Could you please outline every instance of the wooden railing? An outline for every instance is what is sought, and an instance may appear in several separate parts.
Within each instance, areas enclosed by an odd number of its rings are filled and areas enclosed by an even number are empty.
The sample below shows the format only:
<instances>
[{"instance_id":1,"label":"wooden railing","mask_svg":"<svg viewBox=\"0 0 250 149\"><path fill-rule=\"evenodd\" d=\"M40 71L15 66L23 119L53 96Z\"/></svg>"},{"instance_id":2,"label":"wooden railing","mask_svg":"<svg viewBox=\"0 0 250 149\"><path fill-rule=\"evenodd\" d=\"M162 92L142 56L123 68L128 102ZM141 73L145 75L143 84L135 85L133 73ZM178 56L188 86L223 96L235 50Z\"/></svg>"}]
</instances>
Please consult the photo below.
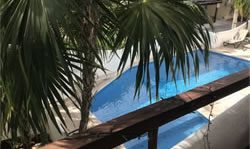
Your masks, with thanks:
<instances>
[{"instance_id":1,"label":"wooden railing","mask_svg":"<svg viewBox=\"0 0 250 149\"><path fill-rule=\"evenodd\" d=\"M163 125L182 116L217 100L249 86L250 78L250 68L244 70L239 72L194 89L170 98L162 100L156 103L114 119L96 126L92 128L85 132L57 141L43 147L42 149L110 149L139 136L147 132L148 132L148 149L157 149L157 141L158 127Z\"/></svg>"}]
</instances>

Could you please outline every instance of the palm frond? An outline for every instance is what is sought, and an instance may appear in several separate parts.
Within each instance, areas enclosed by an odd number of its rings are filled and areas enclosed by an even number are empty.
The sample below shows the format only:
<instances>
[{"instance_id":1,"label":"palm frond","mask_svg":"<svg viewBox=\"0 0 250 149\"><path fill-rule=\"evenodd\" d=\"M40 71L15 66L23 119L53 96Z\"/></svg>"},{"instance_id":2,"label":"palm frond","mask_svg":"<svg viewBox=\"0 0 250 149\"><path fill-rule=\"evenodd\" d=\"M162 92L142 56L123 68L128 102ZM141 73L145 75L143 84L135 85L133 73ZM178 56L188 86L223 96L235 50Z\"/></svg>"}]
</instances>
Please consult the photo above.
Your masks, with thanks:
<instances>
[{"instance_id":1,"label":"palm frond","mask_svg":"<svg viewBox=\"0 0 250 149\"><path fill-rule=\"evenodd\" d=\"M249 0L235 0L231 1L233 2L233 7L236 9L238 9L241 16L245 16L249 17L250 13L250 9L248 8L250 8L250 4Z\"/></svg>"},{"instance_id":2,"label":"palm frond","mask_svg":"<svg viewBox=\"0 0 250 149\"><path fill-rule=\"evenodd\" d=\"M203 53L206 64L208 60L208 53L210 45L210 40L208 31L202 24L208 23L212 26L211 22L205 10L199 5L190 1L174 0L137 0L139 1L134 1L127 5L120 7L117 15L119 19L119 24L116 46L118 46L125 41L125 47L119 66L120 73L122 72L128 60L128 57L131 56L131 64L133 63L136 56L139 56L139 62L136 76L135 95L139 94L139 90L144 81L145 77L148 90L150 90L150 78L149 67L150 57L152 56L154 65L156 89L156 97L158 100L158 90L160 74L159 70L161 62L165 62L165 68L167 77L170 72L173 73L173 80L175 80L175 74L181 72L185 81L187 76L189 76L190 66L188 59L188 53L191 53L195 68L196 74L198 74L199 68L199 58L195 50L199 50ZM176 60L173 59L175 55Z\"/></svg>"},{"instance_id":3,"label":"palm frond","mask_svg":"<svg viewBox=\"0 0 250 149\"><path fill-rule=\"evenodd\" d=\"M1 125L0 135L11 133L12 137L16 137L18 132L22 132L27 127L32 128L33 132L46 133L46 127L49 116L60 133L59 125L54 116L58 116L61 122L67 127L58 106L62 107L70 118L70 113L64 101L64 96L68 97L76 104L80 100L77 95L74 85L76 75L75 70L79 69L75 63L80 61L84 61L82 51L78 49L73 32L70 28L73 24L77 29L79 24L78 19L73 15L78 6L71 0L22 0L18 1L14 0L8 0L1 2L0 11L1 21L0 29L2 38L0 40L1 45L0 54L0 101L1 111L0 113ZM24 122L28 125L19 125ZM69 48L68 43L71 44Z\"/></svg>"}]
</instances>

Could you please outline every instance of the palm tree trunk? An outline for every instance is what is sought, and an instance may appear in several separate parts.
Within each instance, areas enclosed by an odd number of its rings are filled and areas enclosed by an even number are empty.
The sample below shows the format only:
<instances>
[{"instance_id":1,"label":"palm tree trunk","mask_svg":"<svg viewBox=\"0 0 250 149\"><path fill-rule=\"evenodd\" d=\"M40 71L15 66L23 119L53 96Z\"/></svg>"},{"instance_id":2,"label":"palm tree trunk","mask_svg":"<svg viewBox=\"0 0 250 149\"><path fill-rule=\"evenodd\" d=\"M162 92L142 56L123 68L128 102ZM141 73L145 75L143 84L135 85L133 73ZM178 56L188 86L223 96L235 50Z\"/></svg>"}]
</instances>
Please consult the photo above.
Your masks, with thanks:
<instances>
[{"instance_id":1,"label":"palm tree trunk","mask_svg":"<svg viewBox=\"0 0 250 149\"><path fill-rule=\"evenodd\" d=\"M248 28L249 22L248 24L249 19L247 17L246 22L246 29L248 29Z\"/></svg>"},{"instance_id":2,"label":"palm tree trunk","mask_svg":"<svg viewBox=\"0 0 250 149\"><path fill-rule=\"evenodd\" d=\"M25 117L25 113L23 116L20 115L21 118L22 116L22 125L21 123L19 131L20 133L20 137L23 144L23 148L26 149L31 149L32 147L31 140L31 136L30 132L31 128L29 124L26 115ZM24 111L26 110L22 110ZM22 112L24 113L26 112Z\"/></svg>"},{"instance_id":3,"label":"palm tree trunk","mask_svg":"<svg viewBox=\"0 0 250 149\"><path fill-rule=\"evenodd\" d=\"M93 99L92 90L94 86L95 80L95 73L94 69L90 67L86 67L85 69L84 67L84 73L82 75L83 79L83 83L82 81L84 88L83 86L82 95L81 112L81 119L80 123L79 132L82 132L86 130L87 129L87 125L89 120L89 112L92 100Z\"/></svg>"},{"instance_id":4,"label":"palm tree trunk","mask_svg":"<svg viewBox=\"0 0 250 149\"><path fill-rule=\"evenodd\" d=\"M95 69L93 67L84 65L83 68L84 71L82 75L83 80L82 84L83 84L82 94L81 111L81 119L80 123L79 132L82 132L86 130L87 129L87 125L89 120L89 112L91 104L93 97L92 92L95 82ZM94 61L94 58L92 54L91 53L88 57L88 58L92 58Z\"/></svg>"},{"instance_id":5,"label":"palm tree trunk","mask_svg":"<svg viewBox=\"0 0 250 149\"><path fill-rule=\"evenodd\" d=\"M85 52L85 58L91 63L95 63L95 56L91 50L97 50L97 42L96 33L95 29L92 24L96 25L98 22L99 18L98 13L98 9L96 3L92 0L88 0L88 1L84 3L81 7L82 11L86 12L86 16L88 17L89 21L86 21L87 20L83 19L81 34L86 37L87 37L90 45L89 46L86 42L82 47ZM86 130L89 119L89 112L92 100L93 100L93 96L92 91L94 87L95 83L95 69L94 67L87 64L82 65L83 69L82 78L83 79L82 86L82 91L81 96L82 94L81 113L81 119L79 128L79 132L82 132ZM92 23L91 25L90 21L89 23L90 20Z\"/></svg>"},{"instance_id":6,"label":"palm tree trunk","mask_svg":"<svg viewBox=\"0 0 250 149\"><path fill-rule=\"evenodd\" d=\"M239 13L239 10L235 8L234 12L232 25L232 29L236 27L237 25L237 21Z\"/></svg>"},{"instance_id":7,"label":"palm tree trunk","mask_svg":"<svg viewBox=\"0 0 250 149\"><path fill-rule=\"evenodd\" d=\"M31 138L30 136L26 134L26 136L22 137L23 148L26 149L32 149Z\"/></svg>"}]
</instances>

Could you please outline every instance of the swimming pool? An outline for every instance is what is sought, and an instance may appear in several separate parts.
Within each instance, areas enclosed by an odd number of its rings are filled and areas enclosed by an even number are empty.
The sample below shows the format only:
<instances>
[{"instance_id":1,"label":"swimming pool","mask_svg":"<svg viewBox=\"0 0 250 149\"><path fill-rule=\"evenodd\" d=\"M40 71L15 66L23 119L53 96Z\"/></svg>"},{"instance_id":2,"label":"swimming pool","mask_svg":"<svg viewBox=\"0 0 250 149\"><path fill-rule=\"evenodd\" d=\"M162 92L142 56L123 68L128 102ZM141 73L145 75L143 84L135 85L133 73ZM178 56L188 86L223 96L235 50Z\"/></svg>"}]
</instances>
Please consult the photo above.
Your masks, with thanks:
<instances>
[{"instance_id":1,"label":"swimming pool","mask_svg":"<svg viewBox=\"0 0 250 149\"><path fill-rule=\"evenodd\" d=\"M133 67L132 69L125 71L119 79L113 81L97 93L93 101L91 110L94 115L102 122L107 121L135 110L146 106L150 104L149 98L147 93L145 85L142 87L139 99L133 100L134 92L135 79L137 67ZM196 87L203 85L221 78L223 77L250 67L249 65L249 61L242 60L240 59L219 54L210 51L209 64L209 68L205 68L204 61L201 60L200 65L200 74L198 78L195 77L194 72L194 68L191 68L190 82L189 80L185 86L183 79L181 75L176 75L177 81L177 89L173 81L166 80L164 64L161 67L160 73L159 96L162 98L167 98L189 90ZM197 112L195 112L186 115L159 128L158 136L159 134L158 147L159 149L163 149L170 148L194 132L207 123L207 119L203 116ZM147 136L140 138L141 140L135 139L124 144L128 149L147 148ZM155 94L155 84L154 77L152 77L151 82L152 98ZM153 64L150 64L150 70L151 76L154 76ZM156 100L153 98L153 103Z\"/></svg>"}]
</instances>

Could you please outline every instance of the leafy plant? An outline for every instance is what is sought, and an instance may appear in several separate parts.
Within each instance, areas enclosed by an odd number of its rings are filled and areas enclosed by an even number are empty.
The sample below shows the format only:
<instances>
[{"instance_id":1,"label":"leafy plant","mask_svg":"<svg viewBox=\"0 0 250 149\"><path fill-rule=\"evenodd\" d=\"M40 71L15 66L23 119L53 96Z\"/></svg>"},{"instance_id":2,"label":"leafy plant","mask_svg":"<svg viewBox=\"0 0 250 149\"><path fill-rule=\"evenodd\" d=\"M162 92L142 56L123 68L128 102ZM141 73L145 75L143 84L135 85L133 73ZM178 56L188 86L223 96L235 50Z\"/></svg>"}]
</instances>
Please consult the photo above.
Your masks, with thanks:
<instances>
[{"instance_id":1,"label":"leafy plant","mask_svg":"<svg viewBox=\"0 0 250 149\"><path fill-rule=\"evenodd\" d=\"M199 69L199 58L196 49L199 49L204 55L205 62L207 62L210 40L208 30L201 25L208 23L212 26L211 22L205 10L199 5L190 1L162 0L145 0L141 1L135 1L127 5L123 6L118 14L119 21L116 45L118 45L124 41L125 41L125 46L119 67L120 72L123 71L129 56L131 57L131 67L136 56L140 57L136 78L136 92L139 96L139 91L143 81L144 76L146 76L147 88L150 94L150 76L149 69L150 55L153 55L153 60L155 72L156 90L156 96L158 96L158 87L160 75L159 70L161 63L165 62L166 75L173 72L173 77L176 73L181 72L185 80L189 75L190 67L188 55L188 51L191 55L195 66L196 75L198 75ZM174 55L176 58L176 62L174 62ZM171 79L175 80L174 77Z\"/></svg>"},{"instance_id":2,"label":"leafy plant","mask_svg":"<svg viewBox=\"0 0 250 149\"><path fill-rule=\"evenodd\" d=\"M248 19L250 16L250 1L248 0L233 0L232 2L234 9L234 15L232 24L232 28L235 28L237 24L237 20L239 15L243 17L246 16L247 18L247 22L248 20Z\"/></svg>"},{"instance_id":3,"label":"leafy plant","mask_svg":"<svg viewBox=\"0 0 250 149\"><path fill-rule=\"evenodd\" d=\"M150 76L149 69L150 55L152 55L155 68L156 91L158 94L159 76L159 68L163 61L166 65L166 75L181 72L185 79L189 76L190 66L187 54L189 51L192 56L197 76L199 71L199 59L196 49L200 50L204 56L205 62L208 62L208 52L210 43L209 34L203 24L208 23L212 25L207 14L203 8L194 2L179 0L131 0L127 1L115 0L108 1L90 0L83 1L79 0L1 0L0 11L1 20L0 33L0 81L0 105L1 109L0 116L1 121L0 128L0 135L10 135L14 140L19 134L22 138L26 148L31 148L29 143L31 133L40 133L45 144L46 142L46 128L49 117L59 132L59 125L55 117L57 116L65 127L66 126L59 107L60 105L70 118L70 112L65 104L64 97L70 99L81 112L81 122L79 131L85 131L88 120L89 111L93 97L92 91L95 84L95 73L97 68L103 69L101 57L105 57L105 50L108 45L114 52L120 45L125 45L118 70L121 74L126 63L131 55L131 66L136 56L140 56L135 86L138 94L145 75L146 76L147 88L150 93ZM177 56L174 63L173 56ZM80 93L76 94L79 88Z\"/></svg>"},{"instance_id":4,"label":"leafy plant","mask_svg":"<svg viewBox=\"0 0 250 149\"><path fill-rule=\"evenodd\" d=\"M79 100L74 86L75 78L75 70L82 71L75 62L83 62L82 51L79 51L74 38L73 33L70 28L69 21L78 29L79 24L76 17L72 14L72 10L76 10L77 6L73 1L63 0L8 0L2 0L0 8L1 24L0 29L1 33L0 62L0 105L1 109L0 116L0 135L11 136L14 140L20 135L26 148L30 148L30 143L31 133L35 134L40 133L45 144L47 140L46 133L46 129L49 117L59 132L60 130L56 118L57 116L66 128L66 125L58 106L60 105L70 118L70 113L64 101L65 96L74 102ZM66 38L72 45L70 49L65 43Z\"/></svg>"}]
</instances>

